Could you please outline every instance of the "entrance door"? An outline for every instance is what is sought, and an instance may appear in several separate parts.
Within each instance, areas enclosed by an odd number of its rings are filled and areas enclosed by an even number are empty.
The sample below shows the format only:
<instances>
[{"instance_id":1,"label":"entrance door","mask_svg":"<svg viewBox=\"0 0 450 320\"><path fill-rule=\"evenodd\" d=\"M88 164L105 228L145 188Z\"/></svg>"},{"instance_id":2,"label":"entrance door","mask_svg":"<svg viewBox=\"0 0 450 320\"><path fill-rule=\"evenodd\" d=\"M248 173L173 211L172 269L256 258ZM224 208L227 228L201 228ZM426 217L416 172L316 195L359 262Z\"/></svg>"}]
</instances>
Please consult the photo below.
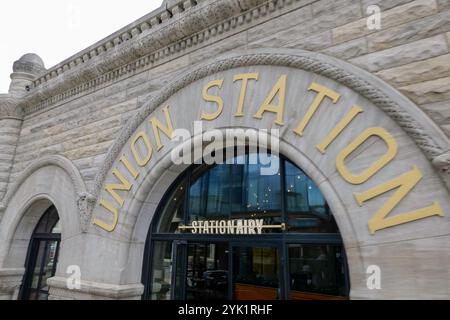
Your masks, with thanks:
<instances>
[{"instance_id":1,"label":"entrance door","mask_svg":"<svg viewBox=\"0 0 450 320\"><path fill-rule=\"evenodd\" d=\"M228 280L229 276L228 267L228 242L189 242L187 246L186 287L186 300L223 300L228 299Z\"/></svg>"},{"instance_id":2,"label":"entrance door","mask_svg":"<svg viewBox=\"0 0 450 320\"><path fill-rule=\"evenodd\" d=\"M37 300L47 300L49 292L47 283L47 279L53 277L55 274L58 256L59 242L60 242L59 238L54 239L46 238L34 238L31 245L31 249L23 291L22 299Z\"/></svg>"},{"instance_id":3,"label":"entrance door","mask_svg":"<svg viewBox=\"0 0 450 320\"><path fill-rule=\"evenodd\" d=\"M233 279L232 290L232 296L234 300L274 300L281 299L282 285L280 255L281 249L277 246L249 245L239 245L235 244L233 248L232 279Z\"/></svg>"},{"instance_id":4,"label":"entrance door","mask_svg":"<svg viewBox=\"0 0 450 320\"><path fill-rule=\"evenodd\" d=\"M49 290L47 280L55 275L56 270L61 236L60 232L59 219L57 211L55 207L51 206L43 215L35 229L32 235L25 265L26 270L24 276L20 294L20 299L41 300L48 300Z\"/></svg>"}]
</instances>

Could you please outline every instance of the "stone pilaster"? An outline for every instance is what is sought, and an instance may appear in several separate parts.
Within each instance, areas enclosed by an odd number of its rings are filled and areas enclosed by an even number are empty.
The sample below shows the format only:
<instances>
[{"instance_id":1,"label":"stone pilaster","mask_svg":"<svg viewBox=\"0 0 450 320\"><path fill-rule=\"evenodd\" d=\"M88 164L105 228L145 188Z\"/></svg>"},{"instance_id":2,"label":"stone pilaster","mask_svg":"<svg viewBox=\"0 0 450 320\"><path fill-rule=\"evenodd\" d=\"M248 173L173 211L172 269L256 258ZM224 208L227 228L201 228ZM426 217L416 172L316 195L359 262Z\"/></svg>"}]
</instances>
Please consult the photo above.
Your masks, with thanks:
<instances>
[{"instance_id":1,"label":"stone pilaster","mask_svg":"<svg viewBox=\"0 0 450 320\"><path fill-rule=\"evenodd\" d=\"M67 285L67 279L62 277L54 277L47 280L47 284L49 285L49 300L140 300L144 290L144 286L140 283L136 284L118 285L114 284L100 283L88 281L81 281L79 289L69 289Z\"/></svg>"},{"instance_id":2,"label":"stone pilaster","mask_svg":"<svg viewBox=\"0 0 450 320\"><path fill-rule=\"evenodd\" d=\"M17 101L16 97L9 95L0 95L0 219L2 215L2 205L1 201L6 193L9 180L9 177L13 163L16 148L21 129L22 119L22 111L17 105Z\"/></svg>"},{"instance_id":3,"label":"stone pilaster","mask_svg":"<svg viewBox=\"0 0 450 320\"><path fill-rule=\"evenodd\" d=\"M17 299L25 270L23 269L0 269L0 300L13 300Z\"/></svg>"},{"instance_id":4,"label":"stone pilaster","mask_svg":"<svg viewBox=\"0 0 450 320\"><path fill-rule=\"evenodd\" d=\"M11 75L11 83L9 89L9 93L0 95L0 220L2 217L5 205L2 201L6 193L10 177L10 173L12 168L23 119L23 111L19 104L22 99L26 96L31 89L32 81L40 74L46 71L42 59L36 54L30 53L24 55L18 60L13 63L13 72Z\"/></svg>"}]
</instances>

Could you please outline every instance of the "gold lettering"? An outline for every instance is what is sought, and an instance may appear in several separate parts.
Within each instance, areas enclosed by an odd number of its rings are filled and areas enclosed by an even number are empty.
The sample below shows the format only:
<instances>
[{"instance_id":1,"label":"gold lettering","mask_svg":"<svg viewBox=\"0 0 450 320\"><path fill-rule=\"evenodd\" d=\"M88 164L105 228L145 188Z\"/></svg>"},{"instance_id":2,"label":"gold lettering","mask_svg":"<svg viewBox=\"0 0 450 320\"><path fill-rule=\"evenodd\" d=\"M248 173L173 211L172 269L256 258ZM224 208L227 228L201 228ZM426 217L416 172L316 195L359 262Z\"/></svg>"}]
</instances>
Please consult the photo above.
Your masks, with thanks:
<instances>
[{"instance_id":1,"label":"gold lettering","mask_svg":"<svg viewBox=\"0 0 450 320\"><path fill-rule=\"evenodd\" d=\"M149 162L152 156L153 150L148 137L145 131L141 131L137 133L137 134L134 138L131 143L131 151L135 160L139 166L143 167L144 166ZM140 156L137 150L136 146L138 139L142 139L146 147L147 151L147 153L143 159Z\"/></svg>"},{"instance_id":2,"label":"gold lettering","mask_svg":"<svg viewBox=\"0 0 450 320\"><path fill-rule=\"evenodd\" d=\"M277 118L275 122L276 124L281 126L285 124L283 120L285 101L287 75L282 74L279 79L272 89L268 96L258 111L254 116L254 118L261 119L264 112L271 112L277 114ZM277 106L271 104L279 92L279 97Z\"/></svg>"},{"instance_id":3,"label":"gold lettering","mask_svg":"<svg viewBox=\"0 0 450 320\"><path fill-rule=\"evenodd\" d=\"M339 153L336 158L336 167L343 178L348 182L354 184L361 184L365 182L376 173L391 161L397 155L397 144L395 139L384 128L378 127L373 127L367 129L362 133ZM354 175L349 171L344 162L346 158L371 136L378 136L385 142L388 148L387 152L370 166L370 167L358 175Z\"/></svg>"},{"instance_id":4,"label":"gold lettering","mask_svg":"<svg viewBox=\"0 0 450 320\"><path fill-rule=\"evenodd\" d=\"M113 216L113 220L111 224L109 224L99 219L95 218L93 220L93 224L94 224L108 232L112 232L116 228L118 220L118 212L116 208L112 206L109 202L104 200L105 199L101 199L99 203L99 204L110 212Z\"/></svg>"},{"instance_id":5,"label":"gold lettering","mask_svg":"<svg viewBox=\"0 0 450 320\"><path fill-rule=\"evenodd\" d=\"M125 156L125 154L122 154L120 158L120 160L124 165L126 167L128 171L133 177L135 180L139 175L139 173L137 171L131 164Z\"/></svg>"},{"instance_id":6,"label":"gold lettering","mask_svg":"<svg viewBox=\"0 0 450 320\"><path fill-rule=\"evenodd\" d=\"M169 139L172 139L173 129L173 127L169 111L168 112L168 107L167 105L162 109L165 117L166 123L168 125L164 126L157 118L154 117L150 119L150 124L151 122L153 132L156 140L157 146L157 150L159 151L163 146L161 143L161 138L158 130L162 131Z\"/></svg>"},{"instance_id":7,"label":"gold lettering","mask_svg":"<svg viewBox=\"0 0 450 320\"><path fill-rule=\"evenodd\" d=\"M301 136L302 136L306 127L324 99L327 97L331 99L335 105L339 99L341 95L330 89L315 82L313 82L308 89L314 91L318 93L314 100L310 106L304 117L301 121L298 126L294 131L296 133Z\"/></svg>"},{"instance_id":8,"label":"gold lettering","mask_svg":"<svg viewBox=\"0 0 450 320\"><path fill-rule=\"evenodd\" d=\"M224 80L222 79L218 79L220 80L214 80L205 85L202 92L203 99L208 102L213 102L217 103L218 108L217 109L214 113L210 114L203 112L200 119L204 120L211 121L219 117L223 110L224 103L222 98L220 96L216 96L210 95L208 93L209 89L213 87L217 87L221 89Z\"/></svg>"},{"instance_id":9,"label":"gold lettering","mask_svg":"<svg viewBox=\"0 0 450 320\"><path fill-rule=\"evenodd\" d=\"M372 235L377 231L386 228L437 215L442 216L444 215L443 211L438 202L434 202L431 206L385 218L399 203L417 184L422 179L422 174L418 168L415 165L412 170L398 177L374 187L364 192L354 194L356 200L361 207L364 201L365 202L369 200L394 189L397 189L392 197L387 201L383 205L368 222L369 231Z\"/></svg>"},{"instance_id":10,"label":"gold lettering","mask_svg":"<svg viewBox=\"0 0 450 320\"><path fill-rule=\"evenodd\" d=\"M245 96L247 91L248 81L250 80L254 80L258 81L258 78L259 74L257 73L246 73L244 74L238 74L234 76L233 81L234 82L242 80L240 94L237 110L234 116L236 117L240 117L244 116L243 111L245 99Z\"/></svg>"},{"instance_id":11,"label":"gold lettering","mask_svg":"<svg viewBox=\"0 0 450 320\"><path fill-rule=\"evenodd\" d=\"M347 113L325 138L321 143L316 146L316 147L323 155L328 147L337 137L350 123L359 113L363 112L363 109L358 106L353 106L349 113Z\"/></svg>"},{"instance_id":12,"label":"gold lettering","mask_svg":"<svg viewBox=\"0 0 450 320\"><path fill-rule=\"evenodd\" d=\"M119 205L121 207L123 207L124 201L122 197L116 192L116 190L123 191L130 191L132 186L132 184L123 176L121 172L116 169L115 168L112 172L115 177L122 183L120 184L107 184L105 189L116 201Z\"/></svg>"}]
</instances>

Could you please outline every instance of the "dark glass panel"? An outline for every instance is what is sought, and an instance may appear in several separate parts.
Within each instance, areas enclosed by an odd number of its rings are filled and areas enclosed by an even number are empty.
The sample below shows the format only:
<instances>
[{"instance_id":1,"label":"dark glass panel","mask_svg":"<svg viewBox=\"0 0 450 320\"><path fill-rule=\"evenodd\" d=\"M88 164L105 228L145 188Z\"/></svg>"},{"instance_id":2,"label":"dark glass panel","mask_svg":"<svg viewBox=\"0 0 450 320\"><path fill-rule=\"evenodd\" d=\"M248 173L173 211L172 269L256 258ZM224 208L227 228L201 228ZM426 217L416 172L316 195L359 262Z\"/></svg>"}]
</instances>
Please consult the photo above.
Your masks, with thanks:
<instances>
[{"instance_id":1,"label":"dark glass panel","mask_svg":"<svg viewBox=\"0 0 450 320\"><path fill-rule=\"evenodd\" d=\"M230 210L230 172L231 166L224 164L211 167L204 166L200 167L193 171L191 181L191 185L189 193L189 209L190 221L197 220L202 220L228 218Z\"/></svg>"},{"instance_id":2,"label":"dark glass panel","mask_svg":"<svg viewBox=\"0 0 450 320\"><path fill-rule=\"evenodd\" d=\"M57 211L55 207L51 206L44 214L40 220L36 228L35 229L34 233L38 233L42 234L47 233L53 233L53 230L58 223L59 219ZM55 233L60 233L60 230L54 230L57 232Z\"/></svg>"},{"instance_id":3,"label":"dark glass panel","mask_svg":"<svg viewBox=\"0 0 450 320\"><path fill-rule=\"evenodd\" d=\"M41 279L40 288L41 292L44 291L48 292L47 279L53 277L56 265L57 252L58 246L58 241L46 241L46 255L45 255L42 267L41 274Z\"/></svg>"},{"instance_id":4,"label":"dark glass panel","mask_svg":"<svg viewBox=\"0 0 450 320\"><path fill-rule=\"evenodd\" d=\"M311 179L302 171L291 163L286 160L285 169L286 172L285 183L286 209L288 217L288 232L323 233L339 233L338 228L326 202L321 192Z\"/></svg>"},{"instance_id":5,"label":"dark glass panel","mask_svg":"<svg viewBox=\"0 0 450 320\"><path fill-rule=\"evenodd\" d=\"M163 209L159 223L157 227L157 232L162 233L175 233L179 232L178 226L183 223L183 219L186 187L185 180L178 185L166 199L166 202Z\"/></svg>"},{"instance_id":6,"label":"dark glass panel","mask_svg":"<svg viewBox=\"0 0 450 320\"><path fill-rule=\"evenodd\" d=\"M172 241L155 241L153 244L153 266L152 281L151 300L171 300L172 280L173 257L175 247Z\"/></svg>"},{"instance_id":7,"label":"dark glass panel","mask_svg":"<svg viewBox=\"0 0 450 320\"><path fill-rule=\"evenodd\" d=\"M39 281L41 273L41 263L45 253L45 241L37 241L37 242L35 250L38 250L36 256L34 267L31 274L32 276L31 285L30 287L34 289L38 289Z\"/></svg>"},{"instance_id":8,"label":"dark glass panel","mask_svg":"<svg viewBox=\"0 0 450 320\"><path fill-rule=\"evenodd\" d=\"M186 284L186 300L223 300L228 298L228 243L203 243L188 243L187 267Z\"/></svg>"},{"instance_id":9,"label":"dark glass panel","mask_svg":"<svg viewBox=\"0 0 450 320\"><path fill-rule=\"evenodd\" d=\"M336 298L348 296L345 278L345 268L343 250L342 246L322 245L307 245L293 244L289 246L289 284L290 290L289 295L289 299L329 299L335 296Z\"/></svg>"},{"instance_id":10,"label":"dark glass panel","mask_svg":"<svg viewBox=\"0 0 450 320\"><path fill-rule=\"evenodd\" d=\"M233 262L233 298L237 300L270 300L279 299L279 269L280 265L278 249L270 247L235 247L233 250L234 257Z\"/></svg>"},{"instance_id":11,"label":"dark glass panel","mask_svg":"<svg viewBox=\"0 0 450 320\"><path fill-rule=\"evenodd\" d=\"M256 154L249 154L251 155L240 156L246 160L235 159L237 164L233 165L231 170L232 180L232 195L231 199L233 216L249 217L256 212L261 216L265 216L269 217L280 216L281 210L281 188L279 170L266 175L263 170L266 166L262 166L260 156ZM273 155L271 160L276 162L275 166L279 168L279 158ZM245 164L238 164L243 162Z\"/></svg>"}]
</instances>

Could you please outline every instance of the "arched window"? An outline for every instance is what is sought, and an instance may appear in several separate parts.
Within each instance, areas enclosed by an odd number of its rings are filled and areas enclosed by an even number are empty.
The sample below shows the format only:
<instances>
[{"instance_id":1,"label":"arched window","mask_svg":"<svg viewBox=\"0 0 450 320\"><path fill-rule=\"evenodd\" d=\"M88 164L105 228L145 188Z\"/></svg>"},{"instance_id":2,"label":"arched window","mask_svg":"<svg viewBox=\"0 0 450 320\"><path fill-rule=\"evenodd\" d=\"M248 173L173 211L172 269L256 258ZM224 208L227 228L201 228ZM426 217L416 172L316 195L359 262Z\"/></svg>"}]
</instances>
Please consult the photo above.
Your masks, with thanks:
<instances>
[{"instance_id":1,"label":"arched window","mask_svg":"<svg viewBox=\"0 0 450 320\"><path fill-rule=\"evenodd\" d=\"M348 296L349 284L346 259L341 237L333 216L320 190L306 174L287 159L283 157L251 153L236 157L224 164L212 165L195 165L186 170L170 188L161 202L152 223L146 247L143 280L146 287L144 298L161 300L180 299L344 299ZM267 157L272 160L267 166Z\"/></svg>"},{"instance_id":2,"label":"arched window","mask_svg":"<svg viewBox=\"0 0 450 320\"><path fill-rule=\"evenodd\" d=\"M20 293L20 298L30 300L47 300L49 292L47 283L47 279L55 275L58 257L61 234L58 212L54 206L49 207L39 221L32 235L25 264L26 269Z\"/></svg>"}]
</instances>

